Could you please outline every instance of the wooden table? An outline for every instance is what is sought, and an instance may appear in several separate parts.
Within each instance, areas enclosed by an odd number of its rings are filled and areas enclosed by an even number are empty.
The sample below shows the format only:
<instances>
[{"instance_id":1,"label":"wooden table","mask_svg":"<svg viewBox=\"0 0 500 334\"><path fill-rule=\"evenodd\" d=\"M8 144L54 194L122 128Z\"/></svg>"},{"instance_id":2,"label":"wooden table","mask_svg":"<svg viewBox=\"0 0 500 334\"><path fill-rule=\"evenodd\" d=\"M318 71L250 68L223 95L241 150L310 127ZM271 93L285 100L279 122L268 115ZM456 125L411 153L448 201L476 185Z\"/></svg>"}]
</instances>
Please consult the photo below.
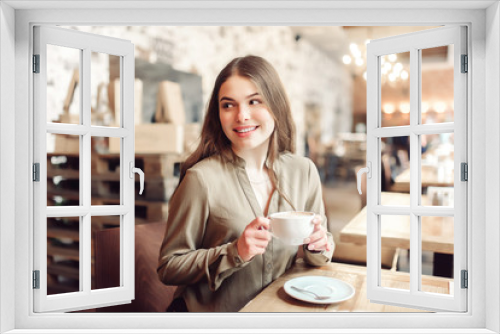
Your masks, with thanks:
<instances>
[{"instance_id":1,"label":"wooden table","mask_svg":"<svg viewBox=\"0 0 500 334\"><path fill-rule=\"evenodd\" d=\"M300 258L295 265L282 276L267 287L244 307L239 312L425 312L421 310L371 303L366 297L366 267L331 262L324 266L316 268L307 266ZM355 294L351 299L335 304L322 305L309 303L294 299L285 292L283 287L286 281L296 277L309 275L324 276L336 278L352 285L355 289ZM451 283L451 279L430 276L422 276L423 291L449 294ZM404 288L409 289L409 274L395 272L388 270L382 270L382 274L387 287Z\"/></svg>"},{"instance_id":2,"label":"wooden table","mask_svg":"<svg viewBox=\"0 0 500 334\"><path fill-rule=\"evenodd\" d=\"M422 236L422 250L434 252L434 262L433 271L434 275L439 275L450 276L453 270L454 236L454 223L452 218L448 217L427 217L421 220ZM386 215L383 221L381 231L381 237L382 247L386 248L401 249L410 249L410 222L409 217ZM367 208L365 207L340 231L340 241L343 242L366 245L367 231ZM409 194L382 192L382 204L389 205L409 205L410 201Z\"/></svg>"},{"instance_id":3,"label":"wooden table","mask_svg":"<svg viewBox=\"0 0 500 334\"><path fill-rule=\"evenodd\" d=\"M433 186L438 187L454 187L453 173L445 173L441 176L438 171L438 166L422 165L421 174L421 178L422 188L425 188ZM391 187L391 191L400 192L404 192L409 193L410 189L410 169L409 168L404 171L395 178L394 183Z\"/></svg>"},{"instance_id":4,"label":"wooden table","mask_svg":"<svg viewBox=\"0 0 500 334\"><path fill-rule=\"evenodd\" d=\"M453 254L454 248L453 218L441 217L427 217L422 222L422 250L426 250L438 253L449 254ZM394 248L410 249L410 223L409 219L404 219L400 216L386 215L384 219L381 232L382 238L383 247ZM341 230L340 237L340 241L366 245L367 229L367 208L365 207ZM401 205L401 203L409 203L409 194L393 193L382 193L382 204Z\"/></svg>"}]
</instances>

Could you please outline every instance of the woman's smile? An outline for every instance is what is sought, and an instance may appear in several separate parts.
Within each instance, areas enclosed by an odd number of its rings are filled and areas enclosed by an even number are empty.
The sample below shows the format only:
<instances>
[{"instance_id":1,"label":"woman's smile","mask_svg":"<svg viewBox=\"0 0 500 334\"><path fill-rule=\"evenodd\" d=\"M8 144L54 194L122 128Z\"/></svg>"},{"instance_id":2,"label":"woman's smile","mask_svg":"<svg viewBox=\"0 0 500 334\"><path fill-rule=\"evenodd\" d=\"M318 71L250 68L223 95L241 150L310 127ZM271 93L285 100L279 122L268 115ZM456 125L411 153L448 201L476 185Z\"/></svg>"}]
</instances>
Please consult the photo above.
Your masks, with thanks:
<instances>
[{"instance_id":1,"label":"woman's smile","mask_svg":"<svg viewBox=\"0 0 500 334\"><path fill-rule=\"evenodd\" d=\"M235 128L234 131L240 138L244 138L252 135L259 127L260 126L241 126Z\"/></svg>"}]
</instances>

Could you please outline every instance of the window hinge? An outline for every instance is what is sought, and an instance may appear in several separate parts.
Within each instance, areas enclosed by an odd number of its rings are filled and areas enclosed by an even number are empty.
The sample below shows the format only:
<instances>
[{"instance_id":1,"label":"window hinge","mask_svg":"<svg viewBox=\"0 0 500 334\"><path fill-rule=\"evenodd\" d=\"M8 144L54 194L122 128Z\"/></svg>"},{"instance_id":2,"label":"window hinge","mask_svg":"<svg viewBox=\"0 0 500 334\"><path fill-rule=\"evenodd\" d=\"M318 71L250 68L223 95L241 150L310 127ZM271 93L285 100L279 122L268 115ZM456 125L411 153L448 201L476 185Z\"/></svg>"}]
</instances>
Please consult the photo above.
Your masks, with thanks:
<instances>
[{"instance_id":1,"label":"window hinge","mask_svg":"<svg viewBox=\"0 0 500 334\"><path fill-rule=\"evenodd\" d=\"M40 289L40 271L38 270L34 270L33 273L33 289Z\"/></svg>"},{"instance_id":2,"label":"window hinge","mask_svg":"<svg viewBox=\"0 0 500 334\"><path fill-rule=\"evenodd\" d=\"M463 289L467 289L468 287L468 271L466 270L461 270L461 288Z\"/></svg>"},{"instance_id":3,"label":"window hinge","mask_svg":"<svg viewBox=\"0 0 500 334\"><path fill-rule=\"evenodd\" d=\"M461 55L461 73L468 73L468 56L466 55Z\"/></svg>"},{"instance_id":4,"label":"window hinge","mask_svg":"<svg viewBox=\"0 0 500 334\"><path fill-rule=\"evenodd\" d=\"M33 56L33 73L40 73L40 55L36 54L34 55Z\"/></svg>"},{"instance_id":5,"label":"window hinge","mask_svg":"<svg viewBox=\"0 0 500 334\"><path fill-rule=\"evenodd\" d=\"M468 181L468 164L466 163L461 163L461 181Z\"/></svg>"},{"instance_id":6,"label":"window hinge","mask_svg":"<svg viewBox=\"0 0 500 334\"><path fill-rule=\"evenodd\" d=\"M33 166L33 181L38 182L40 181L40 163L34 163Z\"/></svg>"}]
</instances>

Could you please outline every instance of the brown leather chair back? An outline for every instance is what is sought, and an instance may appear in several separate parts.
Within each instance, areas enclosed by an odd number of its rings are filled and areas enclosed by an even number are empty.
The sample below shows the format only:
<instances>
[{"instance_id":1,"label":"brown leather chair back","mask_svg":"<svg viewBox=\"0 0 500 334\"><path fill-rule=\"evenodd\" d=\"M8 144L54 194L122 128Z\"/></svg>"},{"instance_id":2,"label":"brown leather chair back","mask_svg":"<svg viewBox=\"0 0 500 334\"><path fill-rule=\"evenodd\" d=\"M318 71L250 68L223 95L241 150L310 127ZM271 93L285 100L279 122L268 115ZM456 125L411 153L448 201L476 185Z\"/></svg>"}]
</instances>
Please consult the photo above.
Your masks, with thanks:
<instances>
[{"instance_id":1,"label":"brown leather chair back","mask_svg":"<svg viewBox=\"0 0 500 334\"><path fill-rule=\"evenodd\" d=\"M159 253L166 226L164 222L158 223L151 223L135 226L135 299L129 304L120 305L96 309L97 312L164 312L170 304L173 299L173 295L177 287L173 286L166 286L159 281L156 271ZM94 233L95 266L95 289L119 286L119 228L112 228Z\"/></svg>"}]
</instances>

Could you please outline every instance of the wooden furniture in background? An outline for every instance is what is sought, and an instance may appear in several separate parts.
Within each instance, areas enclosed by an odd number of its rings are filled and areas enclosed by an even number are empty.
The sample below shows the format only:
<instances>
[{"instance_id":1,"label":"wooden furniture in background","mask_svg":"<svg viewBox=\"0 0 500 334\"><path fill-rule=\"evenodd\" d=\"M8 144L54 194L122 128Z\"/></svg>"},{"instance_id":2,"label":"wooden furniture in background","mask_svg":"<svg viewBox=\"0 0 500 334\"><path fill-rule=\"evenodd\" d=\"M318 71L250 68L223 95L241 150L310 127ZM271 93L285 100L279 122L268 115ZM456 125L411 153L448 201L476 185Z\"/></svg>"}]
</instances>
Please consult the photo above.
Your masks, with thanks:
<instances>
[{"instance_id":1,"label":"wooden furniture in background","mask_svg":"<svg viewBox=\"0 0 500 334\"><path fill-rule=\"evenodd\" d=\"M453 173L447 173L446 175L440 176L438 170L438 166L422 165L421 176L422 188L433 187L454 187ZM410 193L410 169L408 168L403 171L395 178L394 183L391 188L391 191L399 192L403 192Z\"/></svg>"},{"instance_id":2,"label":"wooden furniture in background","mask_svg":"<svg viewBox=\"0 0 500 334\"><path fill-rule=\"evenodd\" d=\"M422 224L422 250L446 254L453 254L454 246L454 240L453 225L452 221L444 220L440 220L439 217L427 217L425 224ZM382 236L382 242L384 246L393 248L410 249L410 222L401 220L400 216L392 216L388 215L381 232ZM366 245L367 229L366 222L367 212L365 206L342 230L340 234L340 240L343 242L348 242L362 245ZM409 205L409 194L393 193L382 193L383 204L400 205Z\"/></svg>"},{"instance_id":3,"label":"wooden furniture in background","mask_svg":"<svg viewBox=\"0 0 500 334\"><path fill-rule=\"evenodd\" d=\"M161 81L158 85L158 92L155 119L156 123L170 123L180 125L184 125L186 122L184 103L182 97L182 89L179 83L168 81Z\"/></svg>"},{"instance_id":4,"label":"wooden furniture in background","mask_svg":"<svg viewBox=\"0 0 500 334\"><path fill-rule=\"evenodd\" d=\"M314 268L306 265L300 258L295 265L282 276L267 287L244 307L239 312L425 312L421 310L372 303L367 299L366 290L366 267L335 263L329 263L323 267ZM285 292L283 287L286 281L297 277L310 275L326 276L335 278L351 284L355 289L355 294L350 300L334 304L312 304L294 299ZM444 278L428 276L422 276L423 291L445 294L449 293L452 280ZM382 270L384 281L386 287L403 288L409 289L409 275L404 273Z\"/></svg>"},{"instance_id":5,"label":"wooden furniture in background","mask_svg":"<svg viewBox=\"0 0 500 334\"><path fill-rule=\"evenodd\" d=\"M60 219L52 218L47 219L47 232L48 290L49 294L79 291L79 217L64 217ZM147 155L136 155L135 166L142 169L146 175L143 195L137 195L140 187L136 186L135 215L135 225L147 224L165 219L167 214L168 201L178 182L177 172L182 158L178 155L166 155L151 154ZM79 205L80 198L79 183L80 178L78 153L47 153L47 205ZM91 200L91 205L120 205L120 159L119 154L104 154L92 153ZM119 225L119 219L115 216L93 216L91 220L92 224L92 230L105 230ZM140 179L136 174L136 183Z\"/></svg>"}]
</instances>

